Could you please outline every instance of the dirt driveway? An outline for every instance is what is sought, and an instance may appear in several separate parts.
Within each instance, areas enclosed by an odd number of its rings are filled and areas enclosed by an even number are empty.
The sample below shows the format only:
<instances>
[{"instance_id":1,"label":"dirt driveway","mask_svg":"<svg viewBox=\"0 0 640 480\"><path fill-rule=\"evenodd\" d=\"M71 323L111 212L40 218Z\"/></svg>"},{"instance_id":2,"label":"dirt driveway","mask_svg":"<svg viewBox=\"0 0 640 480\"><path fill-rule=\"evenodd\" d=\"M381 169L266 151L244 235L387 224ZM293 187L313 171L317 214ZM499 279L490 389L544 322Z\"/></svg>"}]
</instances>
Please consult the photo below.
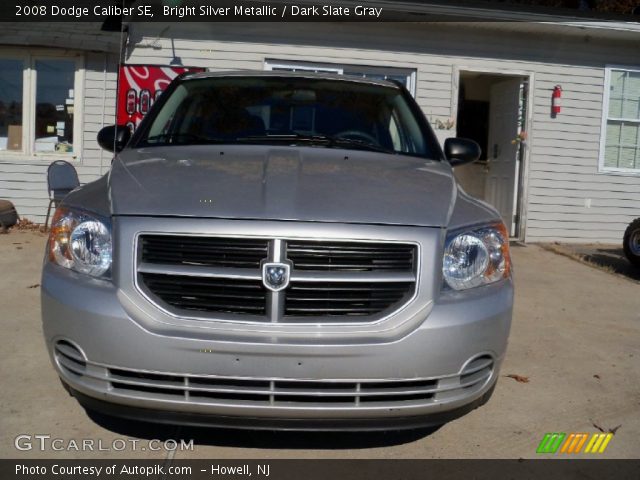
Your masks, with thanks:
<instances>
[{"instance_id":1,"label":"dirt driveway","mask_svg":"<svg viewBox=\"0 0 640 480\"><path fill-rule=\"evenodd\" d=\"M513 247L517 294L514 319L508 352L502 373L528 377L528 384L506 377L500 379L494 396L487 405L429 435L412 433L360 434L345 435L237 432L150 427L123 422L94 423L62 388L47 358L41 333L39 295L39 277L45 238L41 233L20 231L0 236L0 318L3 327L0 349L0 457L9 458L106 458L117 457L162 458L168 453L142 447L133 452L130 445L122 451L64 451L16 450L13 442L18 435L51 435L67 444L72 440L92 439L108 446L116 439L147 438L196 438L193 451L175 451L175 458L488 458L534 458L537 446L546 432L597 432L594 423L605 430L620 426L602 458L640 458L640 284L593 268L535 246Z\"/></svg>"}]
</instances>

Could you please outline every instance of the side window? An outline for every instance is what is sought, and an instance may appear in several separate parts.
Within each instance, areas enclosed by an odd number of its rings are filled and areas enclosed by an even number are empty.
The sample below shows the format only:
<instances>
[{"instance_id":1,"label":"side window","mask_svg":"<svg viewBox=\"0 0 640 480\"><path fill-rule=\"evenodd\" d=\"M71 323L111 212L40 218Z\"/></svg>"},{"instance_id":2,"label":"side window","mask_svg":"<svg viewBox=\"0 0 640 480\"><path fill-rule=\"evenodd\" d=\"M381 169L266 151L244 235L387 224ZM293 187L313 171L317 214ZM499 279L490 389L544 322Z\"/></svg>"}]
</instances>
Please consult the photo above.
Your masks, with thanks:
<instances>
[{"instance_id":1,"label":"side window","mask_svg":"<svg viewBox=\"0 0 640 480\"><path fill-rule=\"evenodd\" d=\"M397 120L395 115L391 115L389 125L389 132L391 139L392 144L395 151L403 151L403 144L400 131Z\"/></svg>"},{"instance_id":2,"label":"side window","mask_svg":"<svg viewBox=\"0 0 640 480\"><path fill-rule=\"evenodd\" d=\"M400 100L399 95L394 102L392 117L396 119L397 124L399 128L401 143L401 151L408 153L416 153L426 151L425 139L415 117L410 110L406 102Z\"/></svg>"},{"instance_id":3,"label":"side window","mask_svg":"<svg viewBox=\"0 0 640 480\"><path fill-rule=\"evenodd\" d=\"M174 113L175 113L182 109L183 105L181 105L184 101L187 95L187 89L182 85L180 85L169 99L154 121L149 130L148 137L150 138L169 133L174 119Z\"/></svg>"}]
</instances>

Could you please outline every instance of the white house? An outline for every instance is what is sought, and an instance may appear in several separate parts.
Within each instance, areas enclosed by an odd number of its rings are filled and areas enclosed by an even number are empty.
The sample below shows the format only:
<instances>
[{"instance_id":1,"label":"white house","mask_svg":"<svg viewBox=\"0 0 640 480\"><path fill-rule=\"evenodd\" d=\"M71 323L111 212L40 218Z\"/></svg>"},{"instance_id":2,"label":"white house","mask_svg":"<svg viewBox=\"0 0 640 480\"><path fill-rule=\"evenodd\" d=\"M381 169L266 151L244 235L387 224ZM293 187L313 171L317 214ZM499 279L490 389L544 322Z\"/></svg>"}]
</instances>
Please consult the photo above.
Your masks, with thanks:
<instances>
[{"instance_id":1,"label":"white house","mask_svg":"<svg viewBox=\"0 0 640 480\"><path fill-rule=\"evenodd\" d=\"M386 23L127 23L125 32L103 32L98 24L4 24L0 31L0 197L13 201L22 216L43 222L47 203L45 170L52 159L65 158L76 166L82 182L90 182L109 170L111 156L97 147L96 133L103 125L114 124L120 50L125 64L180 65L215 70L300 70L331 71L347 75L392 77L404 81L441 138L458 135L474 138L485 148L482 162L458 169L457 175L467 191L496 205L511 228L514 237L525 241L620 242L626 225L640 213L640 25L633 23L546 22L537 17L528 22ZM561 89L561 112L552 115L552 98L555 86ZM43 102L63 109L66 116L44 109ZM415 3L417 10L425 8L423 2L403 2L403 9Z\"/></svg>"}]
</instances>

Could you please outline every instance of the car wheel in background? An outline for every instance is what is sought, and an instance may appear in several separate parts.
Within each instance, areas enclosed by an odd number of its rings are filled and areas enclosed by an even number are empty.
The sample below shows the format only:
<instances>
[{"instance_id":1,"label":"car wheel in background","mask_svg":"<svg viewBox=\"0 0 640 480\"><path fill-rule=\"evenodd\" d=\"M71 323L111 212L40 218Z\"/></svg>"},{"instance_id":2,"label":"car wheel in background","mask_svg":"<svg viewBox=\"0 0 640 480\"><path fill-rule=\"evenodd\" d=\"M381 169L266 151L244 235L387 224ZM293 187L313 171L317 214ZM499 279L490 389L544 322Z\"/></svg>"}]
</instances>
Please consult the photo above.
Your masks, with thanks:
<instances>
[{"instance_id":1,"label":"car wheel in background","mask_svg":"<svg viewBox=\"0 0 640 480\"><path fill-rule=\"evenodd\" d=\"M637 267L640 267L640 218L637 218L628 226L625 232L623 240L623 247L625 254L631 263Z\"/></svg>"},{"instance_id":2,"label":"car wheel in background","mask_svg":"<svg viewBox=\"0 0 640 480\"><path fill-rule=\"evenodd\" d=\"M6 200L0 200L0 233L5 231L16 224L18 220L18 215L16 210L12 203Z\"/></svg>"}]
</instances>

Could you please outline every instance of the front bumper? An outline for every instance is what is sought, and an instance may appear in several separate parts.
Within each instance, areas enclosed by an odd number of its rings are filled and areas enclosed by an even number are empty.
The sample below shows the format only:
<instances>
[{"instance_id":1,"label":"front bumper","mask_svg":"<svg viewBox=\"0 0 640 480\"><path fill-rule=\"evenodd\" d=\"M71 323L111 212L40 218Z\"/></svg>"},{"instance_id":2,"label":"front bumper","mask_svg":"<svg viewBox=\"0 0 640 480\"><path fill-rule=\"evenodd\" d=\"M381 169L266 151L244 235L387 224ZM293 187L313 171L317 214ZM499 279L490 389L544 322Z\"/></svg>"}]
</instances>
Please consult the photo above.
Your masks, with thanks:
<instances>
[{"instance_id":1,"label":"front bumper","mask_svg":"<svg viewBox=\"0 0 640 480\"><path fill-rule=\"evenodd\" d=\"M446 421L484 403L495 384L506 347L511 318L512 286L511 281L440 297L415 330L399 339L384 343L370 341L324 344L320 335L316 343L296 344L273 337L260 342L233 342L186 335L180 331L157 333L145 329L123 309L118 289L111 283L93 280L48 263L43 270L42 307L45 338L53 363L61 378L86 406L124 416L168 422L271 428L314 429L367 429L429 425Z\"/></svg>"},{"instance_id":2,"label":"front bumper","mask_svg":"<svg viewBox=\"0 0 640 480\"><path fill-rule=\"evenodd\" d=\"M492 395L496 384L495 383L481 396L475 400L455 409L419 416L397 417L388 417L380 416L368 418L295 418L281 417L275 418L243 416L230 416L192 413L180 411L170 411L136 407L99 400L81 393L65 384L67 389L79 402L86 409L103 414L129 420L195 427L207 427L260 430L303 431L369 431L418 429L439 426L463 416L486 403Z\"/></svg>"}]
</instances>

